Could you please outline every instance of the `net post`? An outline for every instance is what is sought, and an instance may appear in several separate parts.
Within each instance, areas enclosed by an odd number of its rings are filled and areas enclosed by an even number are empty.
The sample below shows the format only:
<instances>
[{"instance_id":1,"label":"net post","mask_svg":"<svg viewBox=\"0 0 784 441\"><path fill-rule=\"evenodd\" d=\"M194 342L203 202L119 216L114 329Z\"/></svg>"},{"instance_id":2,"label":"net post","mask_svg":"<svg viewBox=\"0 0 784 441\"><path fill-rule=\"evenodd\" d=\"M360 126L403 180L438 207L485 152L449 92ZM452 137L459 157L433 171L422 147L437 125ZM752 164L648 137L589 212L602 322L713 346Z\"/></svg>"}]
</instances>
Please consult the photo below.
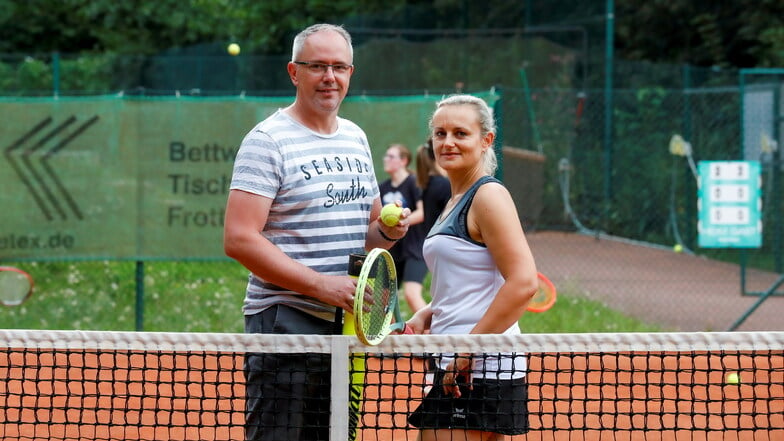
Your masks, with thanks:
<instances>
[{"instance_id":1,"label":"net post","mask_svg":"<svg viewBox=\"0 0 784 441\"><path fill-rule=\"evenodd\" d=\"M349 425L349 384L350 380L349 353L349 336L335 335L331 337L331 370L330 413L330 430L329 439L332 441L343 441L348 439L349 435L348 427Z\"/></svg>"}]
</instances>

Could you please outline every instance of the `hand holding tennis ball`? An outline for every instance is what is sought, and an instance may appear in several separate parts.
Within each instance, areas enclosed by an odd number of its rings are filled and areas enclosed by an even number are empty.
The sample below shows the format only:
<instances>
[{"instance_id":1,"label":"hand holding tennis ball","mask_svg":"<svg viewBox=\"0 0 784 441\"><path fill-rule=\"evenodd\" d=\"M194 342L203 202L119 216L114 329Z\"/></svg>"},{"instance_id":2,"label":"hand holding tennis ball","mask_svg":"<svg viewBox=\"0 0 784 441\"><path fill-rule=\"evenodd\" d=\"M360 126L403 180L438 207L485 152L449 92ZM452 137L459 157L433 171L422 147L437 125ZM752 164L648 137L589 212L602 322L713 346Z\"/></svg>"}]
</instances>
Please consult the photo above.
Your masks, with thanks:
<instances>
[{"instance_id":1,"label":"hand holding tennis ball","mask_svg":"<svg viewBox=\"0 0 784 441\"><path fill-rule=\"evenodd\" d=\"M386 205L382 208L380 216L383 223L388 226L392 227L396 226L399 222L401 218L403 210L402 208L393 203L391 203Z\"/></svg>"}]
</instances>

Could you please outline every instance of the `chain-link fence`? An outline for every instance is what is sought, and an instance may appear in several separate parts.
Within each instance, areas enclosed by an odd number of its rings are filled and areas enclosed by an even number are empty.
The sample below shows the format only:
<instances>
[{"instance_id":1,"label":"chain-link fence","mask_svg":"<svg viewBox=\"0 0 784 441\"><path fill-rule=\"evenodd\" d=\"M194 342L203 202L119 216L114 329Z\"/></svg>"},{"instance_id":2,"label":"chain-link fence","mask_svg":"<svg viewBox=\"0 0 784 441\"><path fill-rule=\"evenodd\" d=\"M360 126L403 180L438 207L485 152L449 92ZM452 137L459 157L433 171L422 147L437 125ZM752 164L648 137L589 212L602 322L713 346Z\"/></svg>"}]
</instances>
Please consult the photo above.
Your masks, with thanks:
<instances>
[{"instance_id":1,"label":"chain-link fence","mask_svg":"<svg viewBox=\"0 0 784 441\"><path fill-rule=\"evenodd\" d=\"M595 35L599 22L592 27L562 26L477 32L422 32L356 29L355 72L350 90L353 97L376 96L379 119L389 118L383 112L383 97L436 96L457 91L478 92L493 88L502 100L497 108L503 143L507 150L502 166L504 181L524 203L520 210L529 231L553 230L619 237L666 249L678 244L683 250L738 264L743 284L747 266L782 273L782 185L781 180L782 102L784 75L776 70L751 76L734 70L700 69L688 66L667 66L615 61L612 82L604 77L606 62L600 54L605 41ZM289 56L171 55L146 56L46 54L42 56L0 55L0 93L6 97L86 95L203 96L289 96L293 90L284 68ZM762 246L757 249L698 249L698 185L693 164L705 160L752 160L762 162ZM691 155L671 151L672 135L680 135L689 145ZM402 134L413 150L422 137L419 132ZM376 156L385 149L386 138L373 144ZM694 287L705 282L694 277ZM724 284L738 284L734 277Z\"/></svg>"},{"instance_id":2,"label":"chain-link fence","mask_svg":"<svg viewBox=\"0 0 784 441\"><path fill-rule=\"evenodd\" d=\"M777 148L781 125L782 76L754 77L755 84L740 88L738 83L700 87L668 88L655 86L612 90L611 132L607 131L608 96L604 90L558 89L554 88L504 89L504 144L537 151L547 158L544 168L543 212L537 222L540 228L580 227L658 244L680 243L693 250L697 243L697 178L694 162L750 160L763 163L762 190L764 197L763 247L754 254L770 254L769 268L781 273L781 159ZM690 144L690 156L671 151L670 144L674 135L679 135Z\"/></svg>"}]
</instances>

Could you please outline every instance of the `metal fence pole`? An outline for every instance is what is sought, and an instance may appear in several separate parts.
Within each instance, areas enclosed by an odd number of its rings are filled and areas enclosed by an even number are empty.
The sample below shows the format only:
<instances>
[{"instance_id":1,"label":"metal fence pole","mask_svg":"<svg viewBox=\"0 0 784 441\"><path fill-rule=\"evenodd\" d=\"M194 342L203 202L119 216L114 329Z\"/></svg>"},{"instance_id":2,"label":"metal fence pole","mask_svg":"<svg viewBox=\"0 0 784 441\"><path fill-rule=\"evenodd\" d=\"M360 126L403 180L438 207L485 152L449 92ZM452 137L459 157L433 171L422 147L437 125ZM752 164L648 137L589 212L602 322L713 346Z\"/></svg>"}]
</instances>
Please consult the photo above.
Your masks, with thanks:
<instances>
[{"instance_id":1,"label":"metal fence pole","mask_svg":"<svg viewBox=\"0 0 784 441\"><path fill-rule=\"evenodd\" d=\"M144 300L144 261L136 261L135 276L135 305L136 319L135 321L136 331L143 331Z\"/></svg>"},{"instance_id":2,"label":"metal fence pole","mask_svg":"<svg viewBox=\"0 0 784 441\"><path fill-rule=\"evenodd\" d=\"M605 62L605 87L604 94L605 98L604 145L604 209L602 210L603 226L608 219L608 213L612 198L612 174L613 152L613 67L614 21L614 0L607 0L606 5L606 23Z\"/></svg>"},{"instance_id":3,"label":"metal fence pole","mask_svg":"<svg viewBox=\"0 0 784 441\"><path fill-rule=\"evenodd\" d=\"M53 95L55 98L59 97L60 89L60 57L59 52L56 51L52 53L52 78Z\"/></svg>"}]
</instances>

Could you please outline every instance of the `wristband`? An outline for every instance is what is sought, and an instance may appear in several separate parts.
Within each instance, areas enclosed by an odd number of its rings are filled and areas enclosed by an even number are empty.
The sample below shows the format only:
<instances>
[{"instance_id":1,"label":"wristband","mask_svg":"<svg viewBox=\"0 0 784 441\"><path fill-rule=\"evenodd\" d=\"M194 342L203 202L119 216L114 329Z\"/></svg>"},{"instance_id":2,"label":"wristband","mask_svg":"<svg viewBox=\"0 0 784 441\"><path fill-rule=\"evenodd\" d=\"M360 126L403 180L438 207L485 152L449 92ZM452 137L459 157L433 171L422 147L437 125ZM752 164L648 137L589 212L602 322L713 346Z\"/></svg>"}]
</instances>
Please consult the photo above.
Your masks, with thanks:
<instances>
[{"instance_id":1,"label":"wristband","mask_svg":"<svg viewBox=\"0 0 784 441\"><path fill-rule=\"evenodd\" d=\"M385 234L380 227L378 227L378 231L382 238L387 241L391 242L395 242L399 240L399 239L390 238L390 237Z\"/></svg>"}]
</instances>

